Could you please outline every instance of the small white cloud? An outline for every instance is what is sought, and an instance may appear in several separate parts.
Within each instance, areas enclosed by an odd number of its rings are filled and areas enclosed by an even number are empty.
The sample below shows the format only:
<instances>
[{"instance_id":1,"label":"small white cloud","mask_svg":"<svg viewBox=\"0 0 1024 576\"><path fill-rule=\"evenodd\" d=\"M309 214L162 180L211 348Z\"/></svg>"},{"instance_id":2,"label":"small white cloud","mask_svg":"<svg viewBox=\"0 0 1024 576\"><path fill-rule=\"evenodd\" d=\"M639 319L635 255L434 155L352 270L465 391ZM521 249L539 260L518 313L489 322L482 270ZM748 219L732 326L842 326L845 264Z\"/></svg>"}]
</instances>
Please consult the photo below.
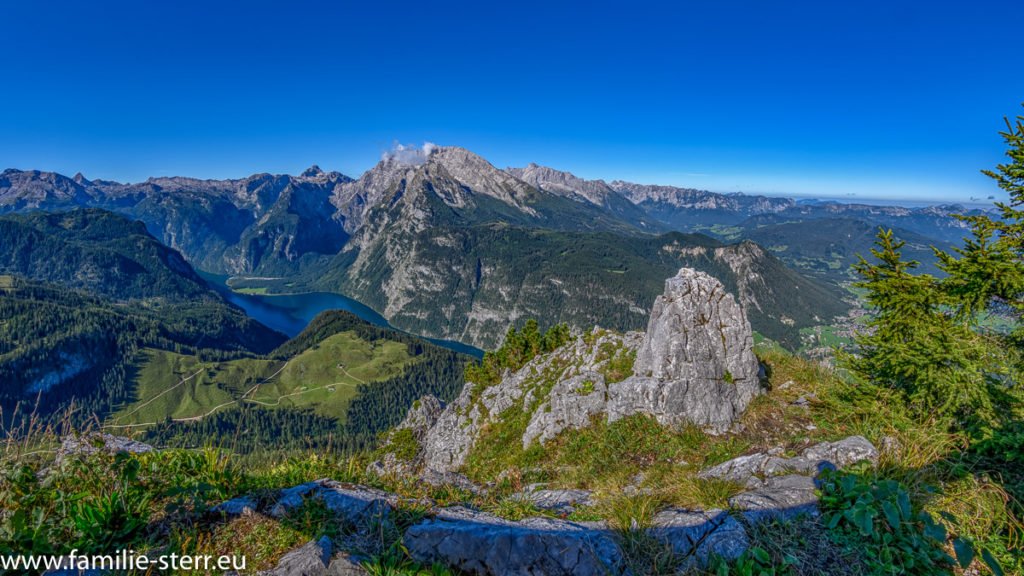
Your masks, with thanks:
<instances>
[{"instance_id":1,"label":"small white cloud","mask_svg":"<svg viewBox=\"0 0 1024 576\"><path fill-rule=\"evenodd\" d=\"M392 160L402 165L417 166L425 164L430 154L439 148L436 144L429 142L425 142L421 147L411 144L404 145L395 141L390 150L386 150L382 152L381 159L385 161Z\"/></svg>"}]
</instances>

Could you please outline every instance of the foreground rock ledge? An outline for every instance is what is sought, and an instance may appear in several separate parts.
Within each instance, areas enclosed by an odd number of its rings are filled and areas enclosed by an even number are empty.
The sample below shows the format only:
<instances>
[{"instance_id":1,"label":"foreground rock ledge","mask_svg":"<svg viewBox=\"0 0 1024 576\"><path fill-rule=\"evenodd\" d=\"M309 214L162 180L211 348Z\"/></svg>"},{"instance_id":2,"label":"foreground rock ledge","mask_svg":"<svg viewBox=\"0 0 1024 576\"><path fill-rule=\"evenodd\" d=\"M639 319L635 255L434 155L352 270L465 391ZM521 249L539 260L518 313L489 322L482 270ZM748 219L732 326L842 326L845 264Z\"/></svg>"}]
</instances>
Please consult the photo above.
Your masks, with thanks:
<instances>
[{"instance_id":1,"label":"foreground rock ledge","mask_svg":"<svg viewBox=\"0 0 1024 576\"><path fill-rule=\"evenodd\" d=\"M357 485L322 479L282 491L274 502L261 511L253 498L239 498L218 507L224 513L266 513L280 517L309 498L321 498L325 506L352 527L370 529L404 502L430 507L429 518L407 529L401 540L412 558L424 564L438 563L468 574L502 576L542 574L546 576L625 575L629 573L618 535L606 522L582 522L540 517L513 521L464 507L437 507L429 500L410 500L399 495ZM659 511L645 534L671 547L684 568L706 566L712 553L734 560L751 546L746 527L755 522L790 519L802 514L818 514L814 478L821 470L839 468L861 460L877 463L878 451L864 437L854 436L835 442L823 442L809 447L796 457L783 458L765 453L739 457L700 472L699 477L724 479L745 485L747 490L729 499L730 510L711 509L706 511L671 508ZM283 558L274 576L301 575L361 574L358 559L333 550L330 541L312 542ZM585 491L529 490L520 495L554 509L591 502L592 493Z\"/></svg>"}]
</instances>

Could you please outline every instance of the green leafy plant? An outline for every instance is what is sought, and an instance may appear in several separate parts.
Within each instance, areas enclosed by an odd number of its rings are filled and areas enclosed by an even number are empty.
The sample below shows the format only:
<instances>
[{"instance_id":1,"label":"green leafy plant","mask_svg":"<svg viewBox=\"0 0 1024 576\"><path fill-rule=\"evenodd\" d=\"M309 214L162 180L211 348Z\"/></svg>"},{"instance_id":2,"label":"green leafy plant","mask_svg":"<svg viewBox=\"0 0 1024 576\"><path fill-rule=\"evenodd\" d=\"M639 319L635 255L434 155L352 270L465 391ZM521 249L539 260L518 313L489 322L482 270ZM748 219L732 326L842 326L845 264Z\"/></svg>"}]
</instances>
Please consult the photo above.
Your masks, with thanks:
<instances>
[{"instance_id":1,"label":"green leafy plant","mask_svg":"<svg viewBox=\"0 0 1024 576\"><path fill-rule=\"evenodd\" d=\"M949 538L946 527L926 512L915 510L908 491L897 481L876 478L871 474L841 474L827 471L822 476L821 503L825 525L837 543L863 557L867 566L876 574L931 574L949 571L956 563L965 569L975 558L975 549L971 542L961 538ZM982 550L982 559L996 575L1003 574L1003 570L987 550ZM956 556L955 560L943 550L949 539ZM951 515L942 514L944 520L956 521Z\"/></svg>"},{"instance_id":2,"label":"green leafy plant","mask_svg":"<svg viewBox=\"0 0 1024 576\"><path fill-rule=\"evenodd\" d=\"M764 549L756 546L748 549L736 559L731 562L718 555L711 556L709 563L709 572L715 576L774 576L788 573L788 567L795 562L785 558L780 565L774 564L769 553Z\"/></svg>"}]
</instances>

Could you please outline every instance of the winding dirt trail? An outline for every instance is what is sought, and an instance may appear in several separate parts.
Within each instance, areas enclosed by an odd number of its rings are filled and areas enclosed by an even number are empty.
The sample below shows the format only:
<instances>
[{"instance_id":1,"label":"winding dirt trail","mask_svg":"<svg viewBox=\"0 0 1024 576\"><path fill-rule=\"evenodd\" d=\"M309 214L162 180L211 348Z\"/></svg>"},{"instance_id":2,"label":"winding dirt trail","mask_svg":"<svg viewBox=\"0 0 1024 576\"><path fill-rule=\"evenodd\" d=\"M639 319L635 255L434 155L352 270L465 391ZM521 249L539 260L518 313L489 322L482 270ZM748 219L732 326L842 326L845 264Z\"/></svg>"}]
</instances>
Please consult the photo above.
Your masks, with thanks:
<instances>
[{"instance_id":1,"label":"winding dirt trail","mask_svg":"<svg viewBox=\"0 0 1024 576\"><path fill-rule=\"evenodd\" d=\"M117 418L117 421L132 415L159 398L179 387L205 370L205 367L198 370L194 373L180 381L175 385L167 389L140 405L130 412Z\"/></svg>"}]
</instances>

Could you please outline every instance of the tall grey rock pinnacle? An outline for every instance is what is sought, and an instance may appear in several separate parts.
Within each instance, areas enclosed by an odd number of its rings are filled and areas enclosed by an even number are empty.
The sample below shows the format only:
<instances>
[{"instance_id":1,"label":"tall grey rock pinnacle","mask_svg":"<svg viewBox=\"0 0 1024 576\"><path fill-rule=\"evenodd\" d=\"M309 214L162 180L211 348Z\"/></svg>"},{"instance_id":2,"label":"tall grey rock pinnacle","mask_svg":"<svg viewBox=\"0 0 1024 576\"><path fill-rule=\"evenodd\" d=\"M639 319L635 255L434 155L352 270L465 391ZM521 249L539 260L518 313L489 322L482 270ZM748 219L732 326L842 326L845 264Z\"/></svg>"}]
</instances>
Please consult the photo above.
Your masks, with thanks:
<instances>
[{"instance_id":1,"label":"tall grey rock pinnacle","mask_svg":"<svg viewBox=\"0 0 1024 576\"><path fill-rule=\"evenodd\" d=\"M500 382L482 389L468 381L459 397L439 414L423 422L434 421L426 431L416 435L422 447L416 459L428 469L451 472L462 466L484 428L509 416L508 411L521 411L528 417L528 424L521 439L524 449L536 441L542 444L568 429L585 427L597 416L611 422L635 414L645 414L670 427L695 426L715 435L730 430L755 395L761 393L751 327L741 307L717 279L686 267L665 283L665 292L655 301L646 333L633 332L621 335L597 329L589 336L580 335L552 353L536 357L516 372L506 372ZM622 358L634 358L632 374L621 374ZM410 419L423 410L412 410Z\"/></svg>"},{"instance_id":2,"label":"tall grey rock pinnacle","mask_svg":"<svg viewBox=\"0 0 1024 576\"><path fill-rule=\"evenodd\" d=\"M674 277L667 280L664 293L655 300L646 333L637 353L633 377L610 388L609 415L611 419L637 412L652 414L663 424L675 426L690 423L721 433L727 430L760 390L758 375L759 365L753 351L752 330L743 310L719 281L704 273L684 268Z\"/></svg>"}]
</instances>

